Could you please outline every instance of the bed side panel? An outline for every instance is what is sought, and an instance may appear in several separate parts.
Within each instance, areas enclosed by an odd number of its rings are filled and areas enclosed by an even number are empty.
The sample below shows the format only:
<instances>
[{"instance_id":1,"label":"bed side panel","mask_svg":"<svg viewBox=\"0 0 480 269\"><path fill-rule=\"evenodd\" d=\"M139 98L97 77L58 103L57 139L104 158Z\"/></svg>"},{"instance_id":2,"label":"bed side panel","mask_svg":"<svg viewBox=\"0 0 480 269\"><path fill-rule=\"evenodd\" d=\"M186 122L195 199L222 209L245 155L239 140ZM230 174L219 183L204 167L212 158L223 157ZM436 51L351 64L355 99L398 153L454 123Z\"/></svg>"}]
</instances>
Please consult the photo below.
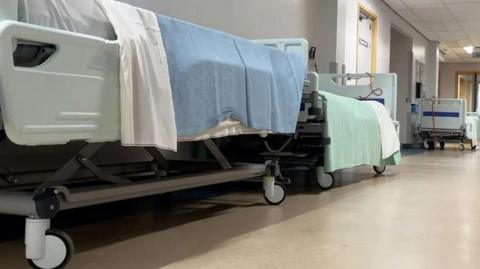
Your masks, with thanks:
<instances>
[{"instance_id":1,"label":"bed side panel","mask_svg":"<svg viewBox=\"0 0 480 269\"><path fill-rule=\"evenodd\" d=\"M118 45L101 39L79 34L10 21L2 21L0 25L0 59L2 63L0 67L0 102L5 129L8 136L15 144L26 145L40 145L63 144L73 140L84 140L92 142L119 140L120 134L119 90L118 71L119 66ZM52 44L56 46L56 51L42 64L32 68L14 66L12 54L14 46L21 40L27 40L33 42Z\"/></svg>"}]
</instances>

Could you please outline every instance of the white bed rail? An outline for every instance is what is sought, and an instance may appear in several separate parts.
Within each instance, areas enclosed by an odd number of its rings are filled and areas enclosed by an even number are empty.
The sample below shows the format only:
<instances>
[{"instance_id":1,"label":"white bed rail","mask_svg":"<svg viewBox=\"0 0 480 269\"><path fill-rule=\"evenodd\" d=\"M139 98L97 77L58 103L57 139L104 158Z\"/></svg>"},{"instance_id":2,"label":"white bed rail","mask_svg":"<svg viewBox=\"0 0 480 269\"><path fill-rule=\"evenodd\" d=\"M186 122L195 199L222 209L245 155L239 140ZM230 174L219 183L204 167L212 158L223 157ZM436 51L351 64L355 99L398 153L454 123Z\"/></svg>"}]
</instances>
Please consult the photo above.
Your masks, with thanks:
<instances>
[{"instance_id":1,"label":"white bed rail","mask_svg":"<svg viewBox=\"0 0 480 269\"><path fill-rule=\"evenodd\" d=\"M384 104L391 117L392 120L396 121L397 105L397 74L372 74L372 83L371 87L368 85L344 85L341 81L352 80L362 80L370 78L370 74L319 74L318 79L318 89L321 91L329 92L337 95L349 97L357 99L368 96L372 91L372 89L381 89L381 91L376 91L367 98L369 100L374 100Z\"/></svg>"},{"instance_id":2,"label":"white bed rail","mask_svg":"<svg viewBox=\"0 0 480 269\"><path fill-rule=\"evenodd\" d=\"M64 144L72 140L84 140L92 142L102 141L114 141L120 138L119 84L118 75L119 62L118 53L118 44L106 41L100 38L12 21L5 20L0 22L0 59L2 63L0 67L0 102L5 130L9 138L18 145ZM55 47L55 52L43 63L34 67L23 67L15 66L13 54L17 43L24 42L38 44L48 44Z\"/></svg>"},{"instance_id":3,"label":"white bed rail","mask_svg":"<svg viewBox=\"0 0 480 269\"><path fill-rule=\"evenodd\" d=\"M308 58L309 44L307 40L302 38L286 38L284 39L265 39L251 40L256 43L262 44L268 47L274 48L299 55L305 58L307 65L308 63Z\"/></svg>"},{"instance_id":4,"label":"white bed rail","mask_svg":"<svg viewBox=\"0 0 480 269\"><path fill-rule=\"evenodd\" d=\"M466 108L464 99L446 99L442 98L434 99L429 99L421 99L419 115L419 127L420 131L427 131L435 129L440 130L464 132L465 124Z\"/></svg>"},{"instance_id":5,"label":"white bed rail","mask_svg":"<svg viewBox=\"0 0 480 269\"><path fill-rule=\"evenodd\" d=\"M93 142L118 141L120 136L119 55L119 44L96 37L4 19L0 19L0 84L0 103L4 128L10 140L19 145L43 145L64 144L74 140ZM17 48L17 44L36 44L52 46L56 50L45 62L33 67L15 66L13 54ZM276 43L279 49L307 56L308 42L304 39L273 39L255 41L270 46ZM6 18L16 12L17 0L0 1L1 18Z\"/></svg>"},{"instance_id":6,"label":"white bed rail","mask_svg":"<svg viewBox=\"0 0 480 269\"><path fill-rule=\"evenodd\" d=\"M305 39L297 38L285 39L266 39L252 40L253 42L264 45L268 47L277 49L299 55L305 58L305 62L308 66L309 42ZM310 119L314 118L314 115L309 115L309 110L312 106L311 102L305 100L310 99L310 94L314 91L318 91L318 74L314 72L308 72L304 87L302 105L300 109L299 117L298 122L306 122Z\"/></svg>"}]
</instances>

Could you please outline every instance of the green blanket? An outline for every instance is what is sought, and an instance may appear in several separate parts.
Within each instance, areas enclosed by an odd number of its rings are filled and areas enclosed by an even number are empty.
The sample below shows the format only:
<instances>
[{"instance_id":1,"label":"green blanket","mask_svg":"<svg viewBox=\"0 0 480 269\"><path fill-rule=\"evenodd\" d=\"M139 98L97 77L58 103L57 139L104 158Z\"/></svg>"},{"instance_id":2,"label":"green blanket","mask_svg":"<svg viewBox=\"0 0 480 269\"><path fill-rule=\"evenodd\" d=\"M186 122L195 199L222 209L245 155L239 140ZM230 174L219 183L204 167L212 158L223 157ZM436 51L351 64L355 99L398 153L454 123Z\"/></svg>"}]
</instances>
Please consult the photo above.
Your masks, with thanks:
<instances>
[{"instance_id":1,"label":"green blanket","mask_svg":"<svg viewBox=\"0 0 480 269\"><path fill-rule=\"evenodd\" d=\"M331 137L331 144L325 148L325 172L332 172L343 169L366 165L376 166L389 165L396 165L400 163L401 156L400 152L382 161L381 138L380 128L377 117L373 109L368 104L352 98L344 97L325 92L320 92L326 101L327 136Z\"/></svg>"}]
</instances>

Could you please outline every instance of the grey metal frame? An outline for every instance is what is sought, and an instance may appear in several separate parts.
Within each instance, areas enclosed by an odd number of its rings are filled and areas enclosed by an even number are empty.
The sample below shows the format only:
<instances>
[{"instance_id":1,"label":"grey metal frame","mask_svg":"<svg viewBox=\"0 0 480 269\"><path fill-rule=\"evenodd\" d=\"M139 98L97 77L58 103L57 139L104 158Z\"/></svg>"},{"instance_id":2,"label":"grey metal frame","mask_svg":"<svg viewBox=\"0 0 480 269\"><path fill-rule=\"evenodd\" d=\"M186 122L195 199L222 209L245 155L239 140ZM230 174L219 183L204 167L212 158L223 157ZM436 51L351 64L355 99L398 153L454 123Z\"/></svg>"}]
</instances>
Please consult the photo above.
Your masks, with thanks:
<instances>
[{"instance_id":1,"label":"grey metal frame","mask_svg":"<svg viewBox=\"0 0 480 269\"><path fill-rule=\"evenodd\" d=\"M276 176L278 169L276 163L270 162L263 164L231 164L212 140L205 140L204 143L219 164L220 168L216 170L186 175L167 176L170 163L157 148L144 148L153 158L152 163L160 166L161 170L167 172L159 176L158 171L152 171L151 175L145 179L133 180L126 177L114 175L105 171L90 160L93 157L106 143L86 144L59 169L43 182L33 191L0 191L0 213L5 214L24 216L36 219L49 219L54 217L59 211L153 195L199 187L235 181L247 180L264 176ZM84 187L69 187L68 184L76 181L71 181L80 169L85 169L95 175L95 185Z\"/></svg>"}]
</instances>

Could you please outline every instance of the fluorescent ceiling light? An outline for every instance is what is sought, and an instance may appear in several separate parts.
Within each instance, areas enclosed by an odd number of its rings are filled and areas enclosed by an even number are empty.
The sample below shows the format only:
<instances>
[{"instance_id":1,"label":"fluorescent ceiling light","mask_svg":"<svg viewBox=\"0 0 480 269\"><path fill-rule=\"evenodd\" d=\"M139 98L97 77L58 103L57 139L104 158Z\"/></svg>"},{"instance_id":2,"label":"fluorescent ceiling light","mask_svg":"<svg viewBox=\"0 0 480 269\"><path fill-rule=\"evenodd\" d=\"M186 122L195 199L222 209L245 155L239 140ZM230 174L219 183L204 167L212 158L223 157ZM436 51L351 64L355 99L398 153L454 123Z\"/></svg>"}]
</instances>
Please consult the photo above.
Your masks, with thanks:
<instances>
[{"instance_id":1,"label":"fluorescent ceiling light","mask_svg":"<svg viewBox=\"0 0 480 269\"><path fill-rule=\"evenodd\" d=\"M464 47L464 50L469 54L473 54L474 48L474 47L470 45L471 46L468 46Z\"/></svg>"}]
</instances>

